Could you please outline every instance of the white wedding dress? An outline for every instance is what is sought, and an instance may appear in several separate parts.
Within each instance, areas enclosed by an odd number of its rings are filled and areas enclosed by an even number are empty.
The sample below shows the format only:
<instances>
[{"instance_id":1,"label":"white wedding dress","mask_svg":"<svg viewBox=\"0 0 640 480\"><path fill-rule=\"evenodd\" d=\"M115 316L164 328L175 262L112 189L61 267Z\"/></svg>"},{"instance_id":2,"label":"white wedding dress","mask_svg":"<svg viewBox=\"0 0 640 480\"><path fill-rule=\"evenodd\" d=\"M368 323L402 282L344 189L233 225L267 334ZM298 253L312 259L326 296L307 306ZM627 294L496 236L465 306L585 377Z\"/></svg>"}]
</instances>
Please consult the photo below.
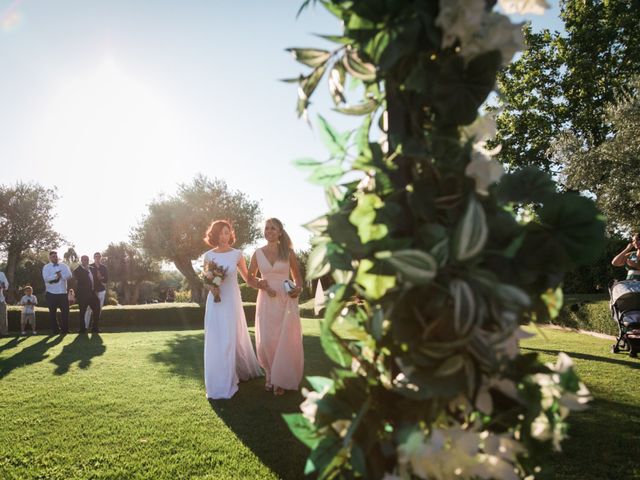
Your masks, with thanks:
<instances>
[{"instance_id":1,"label":"white wedding dress","mask_svg":"<svg viewBox=\"0 0 640 480\"><path fill-rule=\"evenodd\" d=\"M205 254L205 262L213 261L220 265L228 268L226 277L220 288L220 302L215 303L212 292L207 295L204 323L205 336L204 347L204 373L207 398L216 399L230 398L237 392L239 380L245 381L262 375L249 335L237 279L237 264L242 254L240 250L233 249L222 254L211 250Z\"/></svg>"}]
</instances>

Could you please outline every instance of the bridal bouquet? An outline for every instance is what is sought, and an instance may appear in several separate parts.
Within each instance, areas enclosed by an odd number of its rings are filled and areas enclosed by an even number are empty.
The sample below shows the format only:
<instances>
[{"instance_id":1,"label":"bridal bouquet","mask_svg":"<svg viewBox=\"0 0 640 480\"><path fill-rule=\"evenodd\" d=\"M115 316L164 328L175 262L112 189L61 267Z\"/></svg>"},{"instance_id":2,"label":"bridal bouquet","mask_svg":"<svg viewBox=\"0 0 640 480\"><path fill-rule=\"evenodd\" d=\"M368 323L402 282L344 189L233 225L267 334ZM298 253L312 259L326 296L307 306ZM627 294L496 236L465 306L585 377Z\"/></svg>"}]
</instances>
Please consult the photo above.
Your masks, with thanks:
<instances>
[{"instance_id":1,"label":"bridal bouquet","mask_svg":"<svg viewBox=\"0 0 640 480\"><path fill-rule=\"evenodd\" d=\"M203 280L205 285L213 285L217 287L220 287L227 274L228 267L223 267L214 262L215 261L205 262L205 267L203 275ZM219 293L214 295L214 302L218 304L221 300Z\"/></svg>"}]
</instances>

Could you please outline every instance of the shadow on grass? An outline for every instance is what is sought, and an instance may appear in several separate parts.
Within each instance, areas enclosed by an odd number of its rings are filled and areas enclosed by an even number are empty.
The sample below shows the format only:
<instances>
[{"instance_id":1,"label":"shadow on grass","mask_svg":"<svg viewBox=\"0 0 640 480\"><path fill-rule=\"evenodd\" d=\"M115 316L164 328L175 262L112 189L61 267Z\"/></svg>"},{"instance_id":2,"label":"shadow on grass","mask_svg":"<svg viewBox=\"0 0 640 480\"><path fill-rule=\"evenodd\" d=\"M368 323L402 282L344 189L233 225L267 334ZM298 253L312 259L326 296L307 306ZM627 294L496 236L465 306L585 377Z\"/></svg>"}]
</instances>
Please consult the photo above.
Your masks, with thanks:
<instances>
[{"instance_id":1,"label":"shadow on grass","mask_svg":"<svg viewBox=\"0 0 640 480\"><path fill-rule=\"evenodd\" d=\"M106 348L100 335L95 333L90 336L84 334L80 334L76 336L72 342L64 346L62 351L51 361L57 366L54 372L57 375L62 375L67 373L73 363L78 362L79 368L84 369L89 367L93 358L104 354Z\"/></svg>"},{"instance_id":2,"label":"shadow on grass","mask_svg":"<svg viewBox=\"0 0 640 480\"><path fill-rule=\"evenodd\" d=\"M640 360L626 360L611 358L604 356L595 355L577 352L571 352L563 350L546 349L527 347L521 347L521 350L540 352L552 355L556 355L563 352L573 358L591 361L616 364L629 367L633 369L640 369Z\"/></svg>"},{"instance_id":3,"label":"shadow on grass","mask_svg":"<svg viewBox=\"0 0 640 480\"><path fill-rule=\"evenodd\" d=\"M0 360L0 379L4 378L8 374L15 369L40 362L49 357L46 353L49 349L60 343L64 337L62 336L46 336L39 341L23 349L11 357ZM21 343L16 340L15 346Z\"/></svg>"},{"instance_id":4,"label":"shadow on grass","mask_svg":"<svg viewBox=\"0 0 640 480\"><path fill-rule=\"evenodd\" d=\"M640 478L640 465L637 460L640 456L640 442L635 441L640 423L640 406L596 398L587 411L575 412L569 416L569 437L562 445L562 452L551 453L542 458L541 464L543 468L542 474L535 477L543 480L572 480L578 478L583 480L622 479Z\"/></svg>"},{"instance_id":5,"label":"shadow on grass","mask_svg":"<svg viewBox=\"0 0 640 480\"><path fill-rule=\"evenodd\" d=\"M17 347L22 342L28 338L25 336L16 336L12 338L8 342L2 345L0 345L0 352Z\"/></svg>"},{"instance_id":6,"label":"shadow on grass","mask_svg":"<svg viewBox=\"0 0 640 480\"><path fill-rule=\"evenodd\" d=\"M256 456L279 477L285 480L303 478L304 465L309 452L307 448L293 437L282 417L282 413L297 413L303 398L299 392L290 392L278 397L264 390L264 377L239 384L239 392L230 400L209 400L210 405L217 415ZM168 342L167 349L151 355L152 359L167 366L170 373L200 380L202 385L204 398L203 359L204 338L203 334L177 335ZM331 361L325 356L318 337L304 336L303 341L305 356L305 376L328 375L332 365Z\"/></svg>"}]
</instances>

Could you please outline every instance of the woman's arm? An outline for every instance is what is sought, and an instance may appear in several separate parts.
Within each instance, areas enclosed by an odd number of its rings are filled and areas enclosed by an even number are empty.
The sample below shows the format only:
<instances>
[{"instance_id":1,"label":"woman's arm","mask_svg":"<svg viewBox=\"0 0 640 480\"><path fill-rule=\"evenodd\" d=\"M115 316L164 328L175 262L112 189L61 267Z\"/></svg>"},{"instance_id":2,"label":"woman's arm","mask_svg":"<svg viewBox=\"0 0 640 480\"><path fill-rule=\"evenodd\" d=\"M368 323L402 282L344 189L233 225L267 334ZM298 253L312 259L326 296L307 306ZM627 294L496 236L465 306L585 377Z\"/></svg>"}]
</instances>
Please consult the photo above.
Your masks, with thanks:
<instances>
[{"instance_id":1,"label":"woman's arm","mask_svg":"<svg viewBox=\"0 0 640 480\"><path fill-rule=\"evenodd\" d=\"M633 243L629 243L619 254L614 257L611 263L614 266L621 267L625 265L629 254L633 249L634 248Z\"/></svg>"},{"instance_id":2,"label":"woman's arm","mask_svg":"<svg viewBox=\"0 0 640 480\"><path fill-rule=\"evenodd\" d=\"M252 255L247 273L247 277L245 280L249 286L256 289L260 289L260 282L257 277L258 269L257 261L255 251L253 255Z\"/></svg>"},{"instance_id":3,"label":"woman's arm","mask_svg":"<svg viewBox=\"0 0 640 480\"><path fill-rule=\"evenodd\" d=\"M243 279L249 286L254 286L251 284L255 281L254 280L249 274L244 256L240 253L237 265L238 267L238 271Z\"/></svg>"}]
</instances>

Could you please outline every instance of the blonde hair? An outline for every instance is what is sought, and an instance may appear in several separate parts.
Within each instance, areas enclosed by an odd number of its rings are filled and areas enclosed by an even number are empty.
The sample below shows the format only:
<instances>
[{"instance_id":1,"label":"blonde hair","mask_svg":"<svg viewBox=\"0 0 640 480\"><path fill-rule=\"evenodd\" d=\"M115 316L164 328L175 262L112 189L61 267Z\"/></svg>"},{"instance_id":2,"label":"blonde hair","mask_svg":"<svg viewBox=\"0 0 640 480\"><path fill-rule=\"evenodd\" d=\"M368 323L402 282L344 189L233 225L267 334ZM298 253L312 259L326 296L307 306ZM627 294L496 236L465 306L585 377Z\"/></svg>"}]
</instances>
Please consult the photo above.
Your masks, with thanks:
<instances>
[{"instance_id":1,"label":"blonde hair","mask_svg":"<svg viewBox=\"0 0 640 480\"><path fill-rule=\"evenodd\" d=\"M289 257L291 251L293 251L293 245L291 240L288 234L285 230L283 224L279 219L273 217L265 220L265 226L267 223L271 223L277 227L281 231L280 236L278 240L278 258L282 260L287 260Z\"/></svg>"}]
</instances>

